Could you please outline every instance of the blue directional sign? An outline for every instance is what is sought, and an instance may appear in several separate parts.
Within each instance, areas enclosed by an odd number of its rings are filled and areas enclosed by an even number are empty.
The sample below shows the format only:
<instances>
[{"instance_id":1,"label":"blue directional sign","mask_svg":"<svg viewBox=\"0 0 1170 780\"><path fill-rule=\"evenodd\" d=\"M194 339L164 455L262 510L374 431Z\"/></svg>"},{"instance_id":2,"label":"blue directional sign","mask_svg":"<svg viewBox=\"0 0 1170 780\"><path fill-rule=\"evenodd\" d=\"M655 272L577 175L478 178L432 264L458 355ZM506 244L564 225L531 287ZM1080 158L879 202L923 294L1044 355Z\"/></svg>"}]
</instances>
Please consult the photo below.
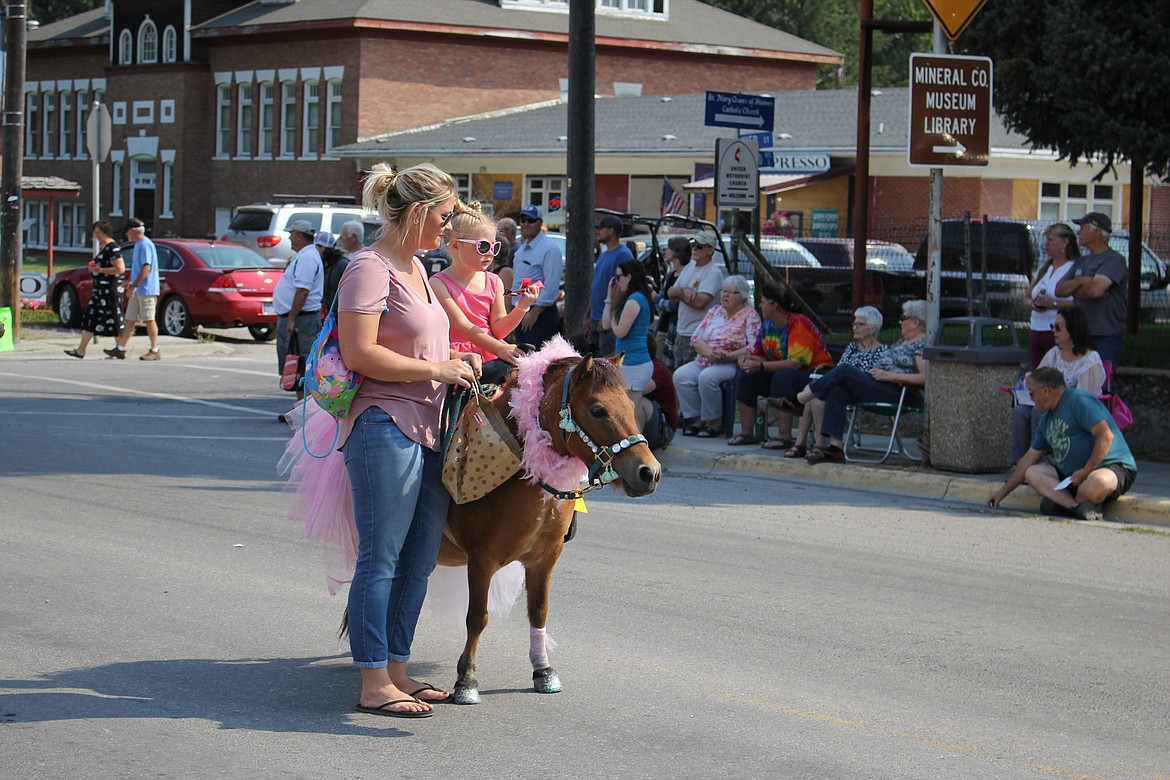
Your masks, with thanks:
<instances>
[{"instance_id":1,"label":"blue directional sign","mask_svg":"<svg viewBox=\"0 0 1170 780\"><path fill-rule=\"evenodd\" d=\"M759 165L760 169L773 167L775 163L772 151L762 151L771 149L773 145L773 133L769 131L764 132L740 132L740 139L750 139L755 140L758 147L761 151L759 153Z\"/></svg>"},{"instance_id":2,"label":"blue directional sign","mask_svg":"<svg viewBox=\"0 0 1170 780\"><path fill-rule=\"evenodd\" d=\"M729 127L750 131L771 131L774 126L774 98L767 96L707 91L706 96L705 126Z\"/></svg>"}]
</instances>

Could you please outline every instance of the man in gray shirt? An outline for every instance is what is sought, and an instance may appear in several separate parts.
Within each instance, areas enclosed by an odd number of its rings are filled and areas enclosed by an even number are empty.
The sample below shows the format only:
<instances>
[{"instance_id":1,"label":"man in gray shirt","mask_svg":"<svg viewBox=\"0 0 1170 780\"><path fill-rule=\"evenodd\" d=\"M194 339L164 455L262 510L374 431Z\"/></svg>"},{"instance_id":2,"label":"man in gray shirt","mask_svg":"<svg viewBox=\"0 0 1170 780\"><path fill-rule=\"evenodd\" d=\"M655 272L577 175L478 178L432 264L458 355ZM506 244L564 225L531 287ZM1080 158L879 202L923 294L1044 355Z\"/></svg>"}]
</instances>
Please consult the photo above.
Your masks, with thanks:
<instances>
[{"instance_id":1,"label":"man in gray shirt","mask_svg":"<svg viewBox=\"0 0 1170 780\"><path fill-rule=\"evenodd\" d=\"M1090 332L1095 348L1103 361L1110 360L1115 370L1118 366L1123 347L1127 308L1128 269L1126 260L1121 254L1109 248L1108 242L1112 229L1110 217L1100 212L1092 212L1072 221L1079 226L1078 241L1087 253L1076 260L1073 271L1055 286L1055 294L1059 297L1073 297L1075 306L1083 310L1089 323Z\"/></svg>"}]
</instances>

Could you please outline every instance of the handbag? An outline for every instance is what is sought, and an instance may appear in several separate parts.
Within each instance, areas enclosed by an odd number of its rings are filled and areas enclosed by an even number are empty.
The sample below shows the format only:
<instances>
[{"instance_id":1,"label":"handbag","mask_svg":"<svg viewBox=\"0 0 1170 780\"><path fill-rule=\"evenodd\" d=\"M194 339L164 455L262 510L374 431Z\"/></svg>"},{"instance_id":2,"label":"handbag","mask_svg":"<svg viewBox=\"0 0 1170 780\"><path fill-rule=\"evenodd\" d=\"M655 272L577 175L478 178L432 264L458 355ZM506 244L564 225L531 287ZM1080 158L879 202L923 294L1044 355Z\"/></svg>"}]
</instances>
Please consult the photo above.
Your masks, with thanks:
<instances>
[{"instance_id":1,"label":"handbag","mask_svg":"<svg viewBox=\"0 0 1170 780\"><path fill-rule=\"evenodd\" d=\"M448 391L443 414L442 438L444 458L442 481L456 504L464 504L481 498L504 483L521 468L522 447L509 429L502 415L483 393L478 380L471 388L465 389L453 385Z\"/></svg>"},{"instance_id":2,"label":"handbag","mask_svg":"<svg viewBox=\"0 0 1170 780\"><path fill-rule=\"evenodd\" d=\"M1131 410L1118 394L1113 393L1102 399L1115 421L1119 430L1124 432L1132 426L1133 422L1133 416Z\"/></svg>"},{"instance_id":3,"label":"handbag","mask_svg":"<svg viewBox=\"0 0 1170 780\"><path fill-rule=\"evenodd\" d=\"M304 365L300 350L298 334L294 331L289 337L286 357L282 369L280 380L280 388L286 391L292 391L296 390L301 379L304 375Z\"/></svg>"},{"instance_id":4,"label":"handbag","mask_svg":"<svg viewBox=\"0 0 1170 780\"><path fill-rule=\"evenodd\" d=\"M304 386L308 394L322 409L335 418L340 419L346 418L363 379L362 375L349 369L342 358L339 344L336 313L332 305L306 360Z\"/></svg>"}]
</instances>

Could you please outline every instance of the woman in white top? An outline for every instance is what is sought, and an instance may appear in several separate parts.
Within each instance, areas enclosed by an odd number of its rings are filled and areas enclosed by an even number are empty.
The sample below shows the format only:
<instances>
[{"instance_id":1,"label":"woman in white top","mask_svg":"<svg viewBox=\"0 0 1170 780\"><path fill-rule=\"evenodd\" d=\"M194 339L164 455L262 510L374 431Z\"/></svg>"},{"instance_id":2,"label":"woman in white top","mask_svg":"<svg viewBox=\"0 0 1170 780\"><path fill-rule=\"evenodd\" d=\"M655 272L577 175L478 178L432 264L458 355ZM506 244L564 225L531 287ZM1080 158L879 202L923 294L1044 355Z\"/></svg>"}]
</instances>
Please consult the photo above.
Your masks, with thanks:
<instances>
[{"instance_id":1,"label":"woman in white top","mask_svg":"<svg viewBox=\"0 0 1170 780\"><path fill-rule=\"evenodd\" d=\"M1057 312L1052 328L1055 344L1040 360L1038 367L1057 368L1064 376L1067 387L1081 389L1096 395L1101 394L1106 378L1105 370L1099 354L1093 349L1086 315L1078 308L1068 308ZM1034 405L1018 404L1012 409L1012 461L1013 465L1022 457L1029 447L1041 414Z\"/></svg>"},{"instance_id":2,"label":"woman in white top","mask_svg":"<svg viewBox=\"0 0 1170 780\"><path fill-rule=\"evenodd\" d=\"M1025 296L1025 301L1031 312L1030 321L1030 356L1033 369L1038 368L1043 357L1055 344L1052 327L1056 320L1057 311L1073 307L1073 298L1058 298L1053 295L1057 282L1061 281L1071 270L1080 252L1074 231L1066 224L1054 223L1045 232L1045 248L1048 258L1038 271Z\"/></svg>"}]
</instances>

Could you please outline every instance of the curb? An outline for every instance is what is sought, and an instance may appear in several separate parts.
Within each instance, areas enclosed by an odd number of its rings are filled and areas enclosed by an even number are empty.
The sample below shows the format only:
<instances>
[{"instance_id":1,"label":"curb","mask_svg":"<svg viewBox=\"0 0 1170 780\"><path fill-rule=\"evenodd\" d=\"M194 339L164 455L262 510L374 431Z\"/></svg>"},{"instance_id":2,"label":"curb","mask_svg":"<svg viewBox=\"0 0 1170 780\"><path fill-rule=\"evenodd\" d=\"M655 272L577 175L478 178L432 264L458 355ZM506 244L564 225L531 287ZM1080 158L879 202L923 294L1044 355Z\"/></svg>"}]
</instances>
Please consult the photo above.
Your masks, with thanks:
<instances>
[{"instance_id":1,"label":"curb","mask_svg":"<svg viewBox=\"0 0 1170 780\"><path fill-rule=\"evenodd\" d=\"M843 486L899 495L908 495L926 499L957 501L991 511L985 502L1000 478L987 479L947 474L923 469L892 466L868 466L856 464L829 464L811 465L800 459L789 459L752 453L722 453L677 446L677 440L658 457L667 473L699 473L738 472ZM1134 495L1126 495L1108 505L1107 516L1115 522L1170 528L1170 500ZM1001 509L1037 515L1039 495L1025 484L1013 492L1001 505Z\"/></svg>"},{"instance_id":2,"label":"curb","mask_svg":"<svg viewBox=\"0 0 1170 780\"><path fill-rule=\"evenodd\" d=\"M62 351L77 347L79 336L63 337L54 337L48 338L22 339L12 351L0 354L0 360L5 356L39 360L70 360ZM196 356L229 355L238 352L233 345L217 341L204 342L196 340L165 336L159 336L159 346L164 362L168 359ZM147 340L143 337L136 337L130 341L126 359L136 359L147 350ZM106 359L100 351L106 345L102 343L95 348L92 344L86 360ZM90 351L97 348L96 354Z\"/></svg>"}]
</instances>

